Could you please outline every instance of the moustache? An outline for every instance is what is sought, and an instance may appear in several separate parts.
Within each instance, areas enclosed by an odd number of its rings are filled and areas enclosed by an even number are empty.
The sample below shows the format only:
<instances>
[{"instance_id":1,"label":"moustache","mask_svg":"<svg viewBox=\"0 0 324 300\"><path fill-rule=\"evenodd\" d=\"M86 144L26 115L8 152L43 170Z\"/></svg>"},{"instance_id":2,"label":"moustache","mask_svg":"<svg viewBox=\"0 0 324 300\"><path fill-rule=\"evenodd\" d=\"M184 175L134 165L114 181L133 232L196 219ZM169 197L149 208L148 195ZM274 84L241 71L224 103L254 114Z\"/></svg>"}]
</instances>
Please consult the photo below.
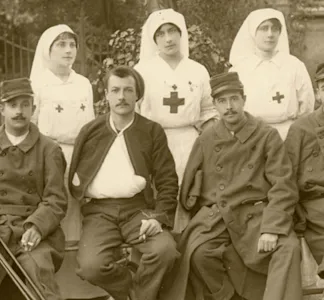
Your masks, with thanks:
<instances>
[{"instance_id":1,"label":"moustache","mask_svg":"<svg viewBox=\"0 0 324 300\"><path fill-rule=\"evenodd\" d=\"M22 116L18 116L11 119L15 120L26 120L26 118Z\"/></svg>"},{"instance_id":2,"label":"moustache","mask_svg":"<svg viewBox=\"0 0 324 300\"><path fill-rule=\"evenodd\" d=\"M129 104L125 102L120 102L120 103L115 106L128 106Z\"/></svg>"},{"instance_id":3,"label":"moustache","mask_svg":"<svg viewBox=\"0 0 324 300\"><path fill-rule=\"evenodd\" d=\"M226 116L229 115L233 115L238 113L235 111L229 110L231 111L227 111L224 115Z\"/></svg>"}]
</instances>

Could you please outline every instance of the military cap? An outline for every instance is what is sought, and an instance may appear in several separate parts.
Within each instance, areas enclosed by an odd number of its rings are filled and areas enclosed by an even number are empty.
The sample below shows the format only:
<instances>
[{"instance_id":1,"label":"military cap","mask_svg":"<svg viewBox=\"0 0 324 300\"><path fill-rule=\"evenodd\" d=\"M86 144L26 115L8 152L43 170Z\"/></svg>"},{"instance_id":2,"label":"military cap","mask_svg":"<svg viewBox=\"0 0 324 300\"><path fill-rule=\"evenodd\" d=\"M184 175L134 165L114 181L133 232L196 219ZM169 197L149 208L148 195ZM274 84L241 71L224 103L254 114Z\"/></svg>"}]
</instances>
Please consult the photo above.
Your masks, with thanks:
<instances>
[{"instance_id":1,"label":"military cap","mask_svg":"<svg viewBox=\"0 0 324 300\"><path fill-rule=\"evenodd\" d=\"M2 103L10 100L16 97L21 96L31 96L31 98L34 94L32 89L30 80L27 78L19 78L17 79L5 80L0 83L0 103Z\"/></svg>"},{"instance_id":2,"label":"military cap","mask_svg":"<svg viewBox=\"0 0 324 300\"><path fill-rule=\"evenodd\" d=\"M211 93L212 97L214 97L218 94L225 91L232 90L236 90L243 91L244 89L243 85L240 80L237 72L228 72L226 73L218 74L211 77L210 82L212 92Z\"/></svg>"}]
</instances>

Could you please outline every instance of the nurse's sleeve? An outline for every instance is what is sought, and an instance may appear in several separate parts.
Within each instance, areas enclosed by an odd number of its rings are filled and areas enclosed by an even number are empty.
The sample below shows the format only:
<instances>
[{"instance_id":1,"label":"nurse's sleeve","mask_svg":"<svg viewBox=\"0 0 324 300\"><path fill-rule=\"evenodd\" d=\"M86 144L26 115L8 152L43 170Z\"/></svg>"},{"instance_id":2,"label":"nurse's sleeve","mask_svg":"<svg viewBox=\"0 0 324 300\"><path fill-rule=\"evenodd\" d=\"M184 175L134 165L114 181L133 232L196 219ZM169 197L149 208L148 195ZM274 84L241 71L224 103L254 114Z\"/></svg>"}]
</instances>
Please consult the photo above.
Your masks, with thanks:
<instances>
[{"instance_id":1,"label":"nurse's sleeve","mask_svg":"<svg viewBox=\"0 0 324 300\"><path fill-rule=\"evenodd\" d=\"M297 98L299 105L298 118L304 115L306 115L310 113L314 110L315 100L314 92L311 80L307 70L304 64L301 61L297 69L295 82L296 88Z\"/></svg>"},{"instance_id":2,"label":"nurse's sleeve","mask_svg":"<svg viewBox=\"0 0 324 300\"><path fill-rule=\"evenodd\" d=\"M203 82L202 83L202 96L200 104L200 118L196 125L197 128L199 128L207 121L211 119L218 119L218 114L213 104L211 95L210 78L209 74L205 68L203 68L202 73Z\"/></svg>"}]
</instances>

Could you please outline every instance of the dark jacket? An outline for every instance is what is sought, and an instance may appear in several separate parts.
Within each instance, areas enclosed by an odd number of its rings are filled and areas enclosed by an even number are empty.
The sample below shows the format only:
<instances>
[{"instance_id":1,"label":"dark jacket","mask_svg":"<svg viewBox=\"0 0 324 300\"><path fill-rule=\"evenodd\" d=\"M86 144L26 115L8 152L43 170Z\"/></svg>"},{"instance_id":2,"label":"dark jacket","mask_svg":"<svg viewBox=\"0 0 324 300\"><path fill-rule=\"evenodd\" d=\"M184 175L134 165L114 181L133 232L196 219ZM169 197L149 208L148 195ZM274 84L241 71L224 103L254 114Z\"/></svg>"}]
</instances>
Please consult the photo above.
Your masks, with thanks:
<instances>
[{"instance_id":1,"label":"dark jacket","mask_svg":"<svg viewBox=\"0 0 324 300\"><path fill-rule=\"evenodd\" d=\"M135 118L133 124L125 130L124 135L128 151L136 174L145 178L147 183L144 191L145 199L149 208L155 210L151 217L156 219L167 226L173 227L175 207L177 203L178 183L178 179L176 173L174 160L168 146L166 136L163 129L159 124L149 120L135 113ZM108 152L116 137L116 134L110 125L109 121L110 115L108 114L97 118L84 126L77 137L72 158L69 176L69 186L72 194L77 200L82 200L89 185L92 181L100 168ZM72 183L75 172L79 178L78 186ZM155 200L153 196L153 182L158 194Z\"/></svg>"},{"instance_id":2,"label":"dark jacket","mask_svg":"<svg viewBox=\"0 0 324 300\"><path fill-rule=\"evenodd\" d=\"M236 218L244 204L255 203L259 201L265 201L267 205L263 209L261 224L261 233L268 233L288 235L292 227L292 218L298 198L291 165L287 152L277 130L246 113L247 121L243 128L233 136L226 128L222 120L213 127L207 130L197 139L190 156L185 173L180 195L181 202L185 209L192 209L187 204L188 194L196 173L200 169L203 173L203 181L198 206L217 204L224 220L230 227L237 225L237 229L243 230L240 218Z\"/></svg>"},{"instance_id":3,"label":"dark jacket","mask_svg":"<svg viewBox=\"0 0 324 300\"><path fill-rule=\"evenodd\" d=\"M53 141L40 133L37 127L31 123L29 133L25 139L19 145L13 146L7 137L4 126L0 127L0 215L1 225L5 225L4 220L10 221L13 216L19 216L19 223L17 220L9 226L19 238L23 230L22 225L28 223L36 225L44 239L55 231L60 228L60 223L65 215L67 207L67 196L64 184L64 175L66 164L61 148Z\"/></svg>"},{"instance_id":4,"label":"dark jacket","mask_svg":"<svg viewBox=\"0 0 324 300\"><path fill-rule=\"evenodd\" d=\"M223 227L216 225L224 221L232 242L231 251L228 257L229 262L224 261L232 282L237 291L248 299L262 299L265 283L263 274L268 270L267 256L271 252L261 255L256 252L258 241L261 233L269 233L287 236L292 233L292 216L298 199L297 190L292 174L292 167L286 150L277 130L271 127L260 120L246 113L247 121L243 127L233 136L226 127L222 120L210 128L206 129L196 141L191 152L185 172L180 193L180 204L184 212L193 212L194 216L189 220L186 228L182 234L178 246L183 257L174 273L178 275L173 281L173 285L168 294L168 299L190 299L186 294L192 255L198 246L223 233ZM192 187L198 187L199 196L194 202L192 196Z\"/></svg>"}]
</instances>

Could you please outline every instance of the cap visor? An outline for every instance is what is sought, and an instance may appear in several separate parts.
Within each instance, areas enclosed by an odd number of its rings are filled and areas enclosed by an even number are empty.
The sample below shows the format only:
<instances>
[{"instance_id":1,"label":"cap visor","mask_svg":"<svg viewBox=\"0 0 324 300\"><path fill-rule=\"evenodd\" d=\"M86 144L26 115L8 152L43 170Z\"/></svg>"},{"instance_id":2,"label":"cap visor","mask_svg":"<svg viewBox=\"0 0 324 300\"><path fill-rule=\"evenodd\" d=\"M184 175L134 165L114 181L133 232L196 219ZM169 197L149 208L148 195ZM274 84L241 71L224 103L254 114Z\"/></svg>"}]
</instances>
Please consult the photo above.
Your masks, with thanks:
<instances>
[{"instance_id":1,"label":"cap visor","mask_svg":"<svg viewBox=\"0 0 324 300\"><path fill-rule=\"evenodd\" d=\"M28 96L33 97L34 95L35 94L27 93L18 93L20 94L12 95L11 96L1 99L0 103L1 102L6 102L11 100L20 96Z\"/></svg>"}]
</instances>

